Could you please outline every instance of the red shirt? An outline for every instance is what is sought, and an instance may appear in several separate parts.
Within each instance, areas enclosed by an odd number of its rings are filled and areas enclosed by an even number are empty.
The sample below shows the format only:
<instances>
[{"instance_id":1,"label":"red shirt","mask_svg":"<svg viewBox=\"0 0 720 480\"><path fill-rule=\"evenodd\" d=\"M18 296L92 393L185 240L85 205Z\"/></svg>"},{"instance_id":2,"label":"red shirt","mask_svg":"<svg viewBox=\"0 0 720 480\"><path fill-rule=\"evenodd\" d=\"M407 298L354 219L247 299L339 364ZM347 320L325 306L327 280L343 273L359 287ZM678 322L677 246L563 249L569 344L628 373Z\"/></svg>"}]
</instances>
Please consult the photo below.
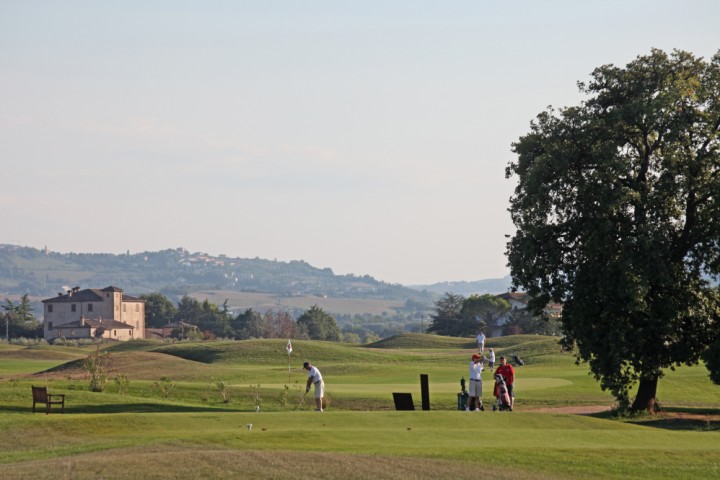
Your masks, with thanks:
<instances>
[{"instance_id":1,"label":"red shirt","mask_svg":"<svg viewBox=\"0 0 720 480\"><path fill-rule=\"evenodd\" d=\"M504 364L506 365L501 365L496 368L495 374L501 374L505 380L506 384L511 385L514 383L514 373L515 375L514 368L509 364Z\"/></svg>"}]
</instances>

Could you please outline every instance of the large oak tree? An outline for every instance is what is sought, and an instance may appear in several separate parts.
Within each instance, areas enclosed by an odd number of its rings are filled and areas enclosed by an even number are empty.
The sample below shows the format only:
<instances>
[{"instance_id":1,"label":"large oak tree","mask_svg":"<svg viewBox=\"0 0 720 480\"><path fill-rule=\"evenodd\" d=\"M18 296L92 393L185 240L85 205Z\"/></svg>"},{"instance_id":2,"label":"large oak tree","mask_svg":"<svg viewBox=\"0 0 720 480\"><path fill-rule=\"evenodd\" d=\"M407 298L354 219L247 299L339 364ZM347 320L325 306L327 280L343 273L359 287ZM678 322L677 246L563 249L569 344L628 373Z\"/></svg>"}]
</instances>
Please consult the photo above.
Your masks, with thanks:
<instances>
[{"instance_id":1,"label":"large oak tree","mask_svg":"<svg viewBox=\"0 0 720 480\"><path fill-rule=\"evenodd\" d=\"M517 176L518 183L510 202L510 212L517 231L508 244L508 254L514 285L526 289L533 299L530 305L538 312L551 300L564 303L562 322L566 347L576 347L578 361L586 361L603 388L611 391L623 407L630 406L630 389L638 384L632 410L652 408L663 370L684 364L694 364L717 336L720 316L720 292L707 281L720 273L720 52L708 62L681 50L670 54L654 49L649 55L638 57L624 68L608 65L595 69L588 84L578 84L587 99L577 106L545 111L531 124L530 132L512 146L518 158L507 167L507 178Z\"/></svg>"}]
</instances>

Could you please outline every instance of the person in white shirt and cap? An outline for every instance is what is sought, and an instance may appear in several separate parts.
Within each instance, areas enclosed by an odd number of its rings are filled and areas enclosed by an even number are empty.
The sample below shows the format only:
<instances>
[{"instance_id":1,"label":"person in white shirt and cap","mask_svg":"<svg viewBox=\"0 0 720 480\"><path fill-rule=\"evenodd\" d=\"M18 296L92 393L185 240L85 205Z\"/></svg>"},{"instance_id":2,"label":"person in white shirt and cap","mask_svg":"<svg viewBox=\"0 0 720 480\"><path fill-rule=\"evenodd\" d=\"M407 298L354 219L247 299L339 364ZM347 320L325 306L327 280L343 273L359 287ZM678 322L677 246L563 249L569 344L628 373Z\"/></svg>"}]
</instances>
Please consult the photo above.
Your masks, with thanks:
<instances>
[{"instance_id":1,"label":"person in white shirt and cap","mask_svg":"<svg viewBox=\"0 0 720 480\"><path fill-rule=\"evenodd\" d=\"M480 355L476 354L472 354L472 360L469 364L469 381L468 402L466 407L466 411L484 411L484 407L482 403L482 384L481 373L484 368Z\"/></svg>"},{"instance_id":2,"label":"person in white shirt and cap","mask_svg":"<svg viewBox=\"0 0 720 480\"><path fill-rule=\"evenodd\" d=\"M316 405L316 411L323 412L324 383L322 376L319 370L308 362L304 362L303 368L309 371L306 389L306 393L310 391L311 385L315 386L314 394Z\"/></svg>"}]
</instances>

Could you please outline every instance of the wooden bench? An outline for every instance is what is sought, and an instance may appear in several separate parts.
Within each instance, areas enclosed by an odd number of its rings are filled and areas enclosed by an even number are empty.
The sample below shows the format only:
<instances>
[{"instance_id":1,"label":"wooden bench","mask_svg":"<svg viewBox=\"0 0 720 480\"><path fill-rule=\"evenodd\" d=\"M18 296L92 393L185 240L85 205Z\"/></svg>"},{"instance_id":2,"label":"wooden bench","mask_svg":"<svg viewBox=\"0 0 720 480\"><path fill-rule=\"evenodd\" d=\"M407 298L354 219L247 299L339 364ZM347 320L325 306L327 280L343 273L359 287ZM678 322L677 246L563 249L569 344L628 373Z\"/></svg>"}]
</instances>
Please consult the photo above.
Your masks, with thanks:
<instances>
[{"instance_id":1,"label":"wooden bench","mask_svg":"<svg viewBox=\"0 0 720 480\"><path fill-rule=\"evenodd\" d=\"M45 405L45 413L49 415L52 405L61 405L61 413L64 413L65 394L48 394L47 387L40 387L32 386L33 402L33 413L36 413L36 404L40 404Z\"/></svg>"}]
</instances>

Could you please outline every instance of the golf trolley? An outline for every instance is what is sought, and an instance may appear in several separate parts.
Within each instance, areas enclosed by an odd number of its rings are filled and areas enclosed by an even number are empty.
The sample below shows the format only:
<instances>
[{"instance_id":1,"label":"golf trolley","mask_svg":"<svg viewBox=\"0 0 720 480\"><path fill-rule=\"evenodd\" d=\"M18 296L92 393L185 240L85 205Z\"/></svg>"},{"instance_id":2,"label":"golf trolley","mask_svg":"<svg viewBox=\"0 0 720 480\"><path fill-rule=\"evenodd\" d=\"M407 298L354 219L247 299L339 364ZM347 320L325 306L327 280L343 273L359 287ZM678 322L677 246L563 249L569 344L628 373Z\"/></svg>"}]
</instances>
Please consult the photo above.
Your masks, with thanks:
<instances>
[{"instance_id":1,"label":"golf trolley","mask_svg":"<svg viewBox=\"0 0 720 480\"><path fill-rule=\"evenodd\" d=\"M512 411L512 406L511 401L506 383L502 375L496 373L495 378L495 386L496 404L492 408L493 411Z\"/></svg>"}]
</instances>

